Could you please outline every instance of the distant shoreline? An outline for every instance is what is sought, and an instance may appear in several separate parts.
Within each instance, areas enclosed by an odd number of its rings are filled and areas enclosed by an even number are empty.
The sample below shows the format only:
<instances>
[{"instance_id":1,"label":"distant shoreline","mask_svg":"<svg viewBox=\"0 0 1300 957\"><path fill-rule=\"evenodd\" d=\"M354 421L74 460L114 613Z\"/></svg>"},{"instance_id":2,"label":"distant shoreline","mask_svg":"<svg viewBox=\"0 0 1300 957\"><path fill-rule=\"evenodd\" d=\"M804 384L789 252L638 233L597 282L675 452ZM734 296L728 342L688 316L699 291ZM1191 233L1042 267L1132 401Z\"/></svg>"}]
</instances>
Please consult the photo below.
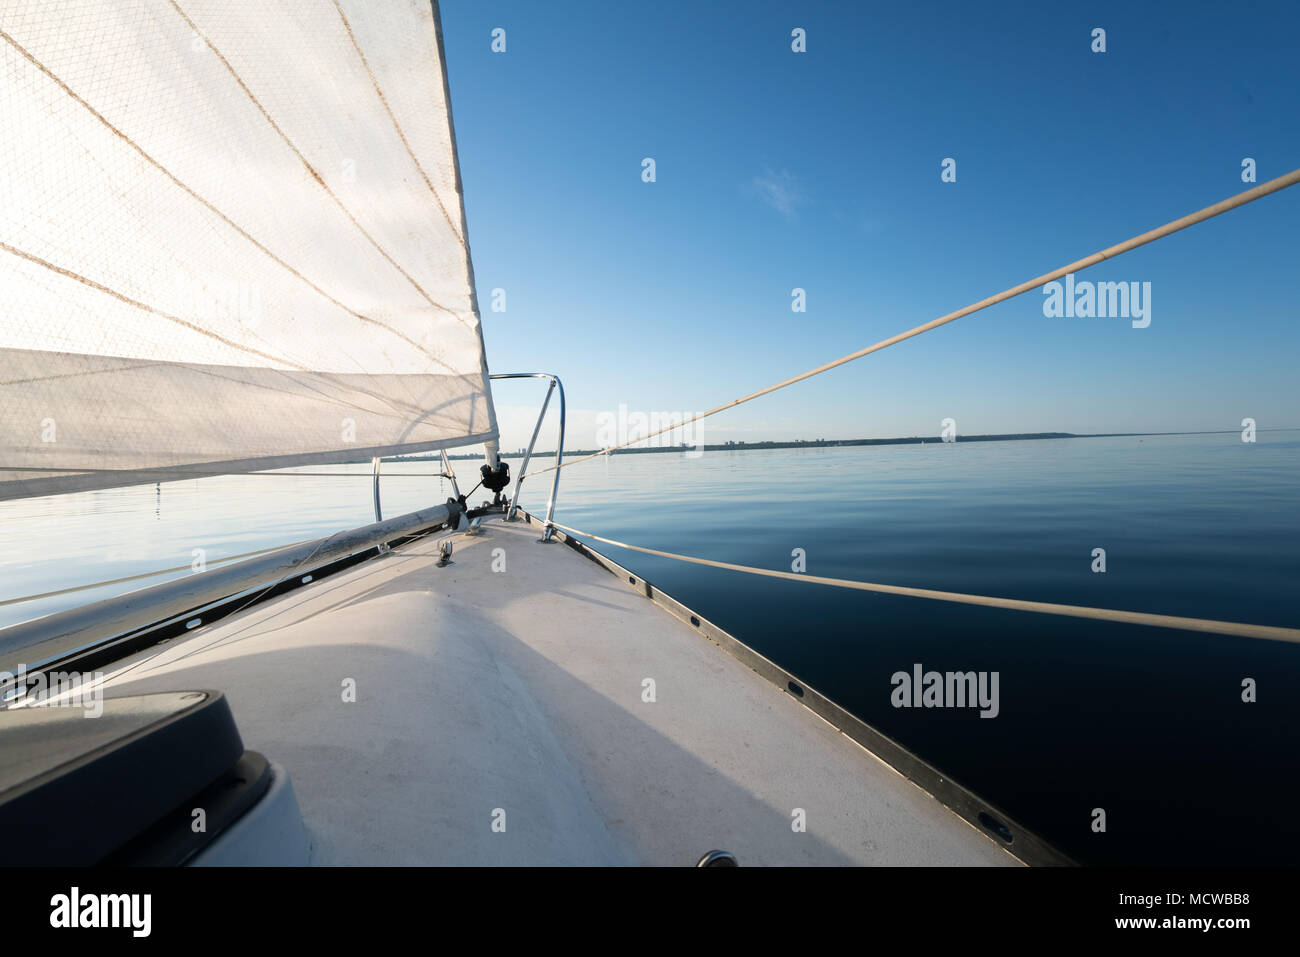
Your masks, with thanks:
<instances>
[{"instance_id":1,"label":"distant shoreline","mask_svg":"<svg viewBox=\"0 0 1300 957\"><path fill-rule=\"evenodd\" d=\"M702 451L742 451L780 449L830 448L924 444L945 444L938 436L912 436L891 438L869 439L739 442L703 445ZM954 441L961 443L978 442L1111 437L1142 437L1221 434L1237 433L1236 429L1177 432L1092 433L1085 434L1054 432L977 435L959 435ZM683 444L671 446L634 447L612 451L610 455L668 453L681 453L688 450L695 450L696 446ZM565 457L590 455L603 451L599 449L566 450ZM448 454L449 459L458 460L481 459L481 454ZM402 461L434 460L441 457L436 455L402 457ZM523 453L520 449L501 453L502 458L521 458ZM555 450L533 452L535 458L555 457ZM1286 429L1258 430L1261 431L1289 431Z\"/></svg>"}]
</instances>

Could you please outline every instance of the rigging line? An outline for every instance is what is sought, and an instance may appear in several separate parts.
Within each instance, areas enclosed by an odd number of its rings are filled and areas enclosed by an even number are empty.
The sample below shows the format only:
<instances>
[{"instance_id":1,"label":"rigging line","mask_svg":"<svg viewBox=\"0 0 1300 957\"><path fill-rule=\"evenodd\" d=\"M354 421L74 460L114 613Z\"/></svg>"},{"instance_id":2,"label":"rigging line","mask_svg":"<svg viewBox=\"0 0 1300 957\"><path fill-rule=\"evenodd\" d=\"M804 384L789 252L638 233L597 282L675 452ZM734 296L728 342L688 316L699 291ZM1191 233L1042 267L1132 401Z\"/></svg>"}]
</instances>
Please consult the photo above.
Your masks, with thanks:
<instances>
[{"instance_id":1,"label":"rigging line","mask_svg":"<svg viewBox=\"0 0 1300 957\"><path fill-rule=\"evenodd\" d=\"M633 545L574 529L558 523L550 522L564 532L626 549L694 564L769 577L879 593L1062 616L1294 643L1300 643L1300 629L1223 621L1121 610L1041 602L863 582L766 569L705 559Z\"/></svg>"},{"instance_id":2,"label":"rigging line","mask_svg":"<svg viewBox=\"0 0 1300 957\"><path fill-rule=\"evenodd\" d=\"M339 1L333 0L334 4L350 40L372 82L375 91L403 145L435 201L447 224L462 246L467 250L465 239L454 224L442 201L425 170L412 149L400 124L395 116L367 58L361 48Z\"/></svg>"},{"instance_id":3,"label":"rigging line","mask_svg":"<svg viewBox=\"0 0 1300 957\"><path fill-rule=\"evenodd\" d=\"M4 606L42 599L119 584L135 581L192 568L192 564L188 564L115 579L86 584L48 592L1 600L0 606ZM207 561L207 565L216 565L244 558L251 557L294 546L303 543L299 542L288 545L281 545L240 554L227 556Z\"/></svg>"},{"instance_id":4,"label":"rigging line","mask_svg":"<svg viewBox=\"0 0 1300 957\"><path fill-rule=\"evenodd\" d=\"M460 322L470 325L454 311L434 300L410 274L406 272L360 223L356 217L329 187L322 176L276 122L221 51L180 6L177 0L167 0L172 7L221 62L241 89L274 130L304 165L310 175L371 244L417 291L430 305L445 312Z\"/></svg>"},{"instance_id":5,"label":"rigging line","mask_svg":"<svg viewBox=\"0 0 1300 957\"><path fill-rule=\"evenodd\" d=\"M77 93L4 30L0 28L0 36L63 91L96 119L178 187L220 218L245 239L283 268L334 305L361 321L375 325L397 336L449 371L458 374L457 370L448 365L427 349L397 329L379 320L363 315L335 298L265 246L208 200L182 181Z\"/></svg>"},{"instance_id":6,"label":"rigging line","mask_svg":"<svg viewBox=\"0 0 1300 957\"><path fill-rule=\"evenodd\" d=\"M528 473L525 477L542 474L598 457L608 452L634 445L660 434L681 428L694 422L799 382L1006 300L1072 273L1127 252L1300 182L1300 168L1205 208L1091 255L1039 277L1025 282L978 302L925 323L793 377L651 433L579 458Z\"/></svg>"}]
</instances>

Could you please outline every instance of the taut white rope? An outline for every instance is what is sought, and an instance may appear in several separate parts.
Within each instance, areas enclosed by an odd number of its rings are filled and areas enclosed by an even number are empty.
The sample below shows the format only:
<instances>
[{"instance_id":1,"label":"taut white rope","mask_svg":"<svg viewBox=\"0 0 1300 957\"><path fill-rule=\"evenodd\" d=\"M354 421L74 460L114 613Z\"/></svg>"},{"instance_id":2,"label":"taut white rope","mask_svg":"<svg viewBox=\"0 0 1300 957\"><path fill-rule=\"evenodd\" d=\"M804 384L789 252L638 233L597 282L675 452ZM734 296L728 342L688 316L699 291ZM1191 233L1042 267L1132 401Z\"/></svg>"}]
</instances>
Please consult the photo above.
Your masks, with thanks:
<instances>
[{"instance_id":1,"label":"taut white rope","mask_svg":"<svg viewBox=\"0 0 1300 957\"><path fill-rule=\"evenodd\" d=\"M793 377L656 431L585 456L531 472L526 475L541 474L598 457L606 453L631 446L794 384L1011 298L1077 271L1144 245L1300 182L1300 168L1284 175L1193 213L1098 252L1034 279L1029 280L983 300L925 323Z\"/></svg>"},{"instance_id":2,"label":"taut white rope","mask_svg":"<svg viewBox=\"0 0 1300 957\"><path fill-rule=\"evenodd\" d=\"M555 527L570 534L643 553L699 565L781 579L880 593L974 605L1071 617L1295 643L1300 643L1300 629L1128 611L1003 598L864 582L767 569L711 560L633 545L585 532L552 522Z\"/></svg>"}]
</instances>

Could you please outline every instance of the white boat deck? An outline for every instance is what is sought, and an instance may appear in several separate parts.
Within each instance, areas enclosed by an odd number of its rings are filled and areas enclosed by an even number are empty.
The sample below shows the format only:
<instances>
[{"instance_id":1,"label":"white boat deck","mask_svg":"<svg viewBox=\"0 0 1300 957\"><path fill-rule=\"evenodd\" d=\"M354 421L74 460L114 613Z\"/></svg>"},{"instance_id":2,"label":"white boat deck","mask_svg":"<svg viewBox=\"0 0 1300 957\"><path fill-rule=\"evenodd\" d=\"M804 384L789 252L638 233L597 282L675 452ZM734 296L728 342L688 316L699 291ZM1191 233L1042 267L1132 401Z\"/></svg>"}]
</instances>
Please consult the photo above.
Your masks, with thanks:
<instances>
[{"instance_id":1,"label":"white boat deck","mask_svg":"<svg viewBox=\"0 0 1300 957\"><path fill-rule=\"evenodd\" d=\"M1017 859L781 690L634 590L561 543L538 544L538 527L492 518L479 536L455 535L453 565L438 569L434 536L118 663L106 692L212 688L226 693L246 744L289 771L317 864L690 865L715 847L734 852L741 865L1010 865ZM796 807L806 814L806 833L791 829ZM493 550L503 549L506 571L492 572ZM642 700L645 678L655 681L655 702ZM355 680L356 702L343 700L347 679Z\"/></svg>"}]
</instances>

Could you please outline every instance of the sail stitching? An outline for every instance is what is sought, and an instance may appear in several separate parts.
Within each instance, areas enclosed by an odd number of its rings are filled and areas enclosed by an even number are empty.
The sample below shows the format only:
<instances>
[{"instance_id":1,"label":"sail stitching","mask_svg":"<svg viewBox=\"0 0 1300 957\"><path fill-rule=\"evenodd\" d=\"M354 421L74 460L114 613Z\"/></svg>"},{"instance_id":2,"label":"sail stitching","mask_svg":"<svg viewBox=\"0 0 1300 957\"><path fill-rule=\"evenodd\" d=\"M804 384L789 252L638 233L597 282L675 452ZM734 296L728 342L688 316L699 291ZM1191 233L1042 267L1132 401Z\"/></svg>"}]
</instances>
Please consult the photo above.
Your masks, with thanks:
<instances>
[{"instance_id":1,"label":"sail stitching","mask_svg":"<svg viewBox=\"0 0 1300 957\"><path fill-rule=\"evenodd\" d=\"M104 116L4 30L0 28L0 36L27 60L55 83L70 97L156 169L182 190L219 217L239 234L276 263L334 305L360 320L390 332L418 350L429 359L457 375L458 371L401 331L377 319L363 315L335 298L269 249L208 200L182 181L125 133Z\"/></svg>"},{"instance_id":2,"label":"sail stitching","mask_svg":"<svg viewBox=\"0 0 1300 957\"><path fill-rule=\"evenodd\" d=\"M180 317L171 314L128 296L85 276L50 262L0 240L0 249L25 260L76 281L134 307L171 321L237 350L280 364L288 365L302 372L313 372L309 368L236 342Z\"/></svg>"},{"instance_id":3,"label":"sail stitching","mask_svg":"<svg viewBox=\"0 0 1300 957\"><path fill-rule=\"evenodd\" d=\"M334 0L334 4L350 40L369 76L375 91L403 145L433 198L446 223L464 250L468 248L463 237L457 229L425 170L410 145L403 129L393 112L373 70L354 34L351 26L338 0Z\"/></svg>"},{"instance_id":4,"label":"sail stitching","mask_svg":"<svg viewBox=\"0 0 1300 957\"><path fill-rule=\"evenodd\" d=\"M181 325L233 348L272 362L290 366L297 371L313 375L320 375L318 371L269 354L235 342L180 317L171 314L125 295L92 279L52 263L0 240L0 249L25 260L83 284L129 305ZM405 409L394 403L392 399L354 385L354 391L373 399L399 412L415 411L416 407ZM42 377L37 379L7 381L0 384L11 385L31 381L43 381ZM284 373L284 369L271 369L270 371ZM322 398L331 398L323 393L319 393ZM79 473L86 470L71 470Z\"/></svg>"},{"instance_id":5,"label":"sail stitching","mask_svg":"<svg viewBox=\"0 0 1300 957\"><path fill-rule=\"evenodd\" d=\"M422 287L361 224L354 214L330 188L321 175L279 125L237 72L222 52L188 15L175 0L167 1L194 32L207 46L220 61L241 89L277 134L286 144L302 163L311 177L340 209L367 240L412 286L430 305L445 312L468 326L469 322L452 310L433 299Z\"/></svg>"}]
</instances>

